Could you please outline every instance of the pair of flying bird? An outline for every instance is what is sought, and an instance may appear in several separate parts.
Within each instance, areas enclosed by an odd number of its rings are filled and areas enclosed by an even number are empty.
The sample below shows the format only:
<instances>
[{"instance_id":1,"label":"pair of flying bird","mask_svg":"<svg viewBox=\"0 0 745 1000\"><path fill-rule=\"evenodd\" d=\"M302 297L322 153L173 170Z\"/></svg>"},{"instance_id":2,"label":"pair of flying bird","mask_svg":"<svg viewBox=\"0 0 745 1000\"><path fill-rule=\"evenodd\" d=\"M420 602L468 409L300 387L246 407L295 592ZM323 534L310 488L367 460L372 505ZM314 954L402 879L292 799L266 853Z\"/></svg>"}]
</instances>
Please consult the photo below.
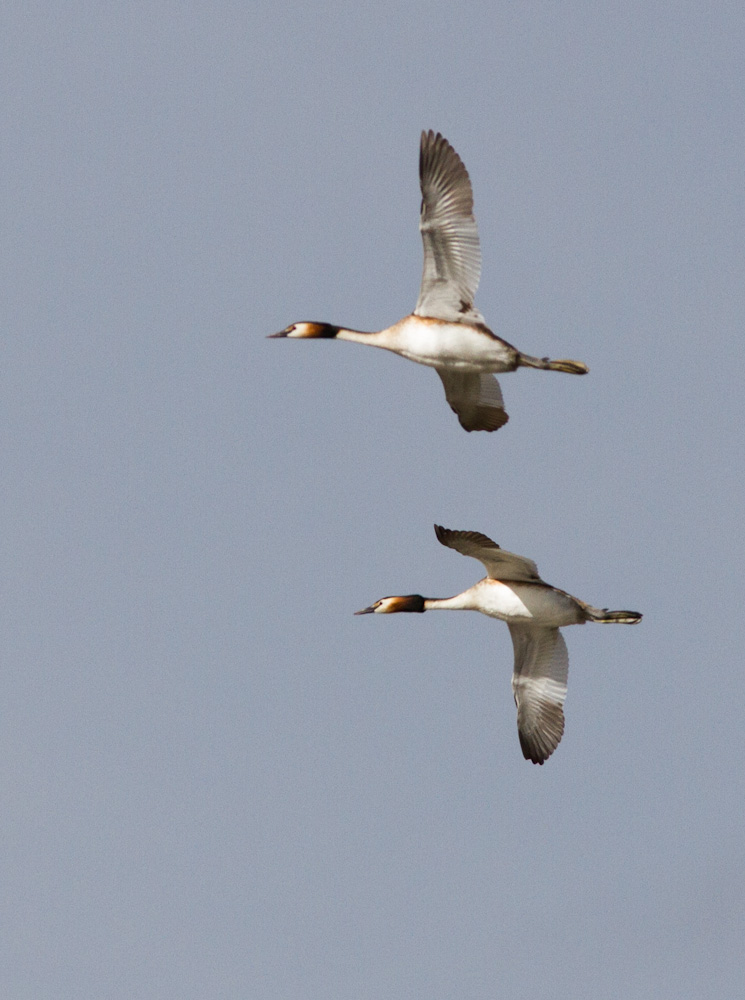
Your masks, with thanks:
<instances>
[{"instance_id":1,"label":"pair of flying bird","mask_svg":"<svg viewBox=\"0 0 745 1000\"><path fill-rule=\"evenodd\" d=\"M413 314L380 331L364 332L319 322L296 322L272 337L300 339L341 339L382 348L435 369L444 384L446 399L465 430L496 431L509 420L495 374L525 367L583 375L589 370L582 362L533 357L522 353L488 329L473 300L480 279L481 255L469 175L458 154L441 134L422 132L419 168L422 197L420 224L424 250L424 267L419 297ZM542 581L532 560L509 553L478 532L451 531L435 525L436 538L443 544L483 562L488 576L458 596L432 600L418 595L386 597L356 614L410 612L443 609L475 610L508 623L515 653L512 686L516 704L520 743L525 758L542 765L560 743L564 728L563 706L567 688L568 654L559 627L589 621L634 624L643 617L636 612L599 610Z\"/></svg>"}]
</instances>

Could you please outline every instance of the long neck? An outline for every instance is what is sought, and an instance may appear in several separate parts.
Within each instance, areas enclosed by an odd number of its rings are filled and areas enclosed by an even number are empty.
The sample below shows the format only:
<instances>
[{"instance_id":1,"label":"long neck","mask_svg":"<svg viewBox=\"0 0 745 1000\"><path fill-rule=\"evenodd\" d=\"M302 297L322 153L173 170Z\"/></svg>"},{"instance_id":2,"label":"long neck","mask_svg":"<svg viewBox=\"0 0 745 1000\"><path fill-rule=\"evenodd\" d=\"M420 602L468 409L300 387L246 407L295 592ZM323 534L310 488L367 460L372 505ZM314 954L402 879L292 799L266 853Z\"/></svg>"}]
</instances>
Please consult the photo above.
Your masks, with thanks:
<instances>
[{"instance_id":1,"label":"long neck","mask_svg":"<svg viewBox=\"0 0 745 1000\"><path fill-rule=\"evenodd\" d=\"M393 332L394 328L388 328L378 331L367 332L338 327L334 335L338 339L390 349L396 346Z\"/></svg>"},{"instance_id":2,"label":"long neck","mask_svg":"<svg viewBox=\"0 0 745 1000\"><path fill-rule=\"evenodd\" d=\"M474 606L470 592L468 590L452 597L439 599L435 598L424 598L424 610L474 610Z\"/></svg>"}]
</instances>

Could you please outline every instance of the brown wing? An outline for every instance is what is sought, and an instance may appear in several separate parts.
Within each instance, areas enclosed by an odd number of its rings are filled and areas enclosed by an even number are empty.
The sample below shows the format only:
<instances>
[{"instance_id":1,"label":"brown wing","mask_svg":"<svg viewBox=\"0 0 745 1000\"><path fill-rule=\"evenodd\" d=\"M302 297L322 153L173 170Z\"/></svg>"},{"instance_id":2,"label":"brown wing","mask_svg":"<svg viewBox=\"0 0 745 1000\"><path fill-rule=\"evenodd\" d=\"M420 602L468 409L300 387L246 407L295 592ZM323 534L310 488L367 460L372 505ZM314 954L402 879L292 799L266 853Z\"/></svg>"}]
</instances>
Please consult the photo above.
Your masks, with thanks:
<instances>
[{"instance_id":1,"label":"brown wing","mask_svg":"<svg viewBox=\"0 0 745 1000\"><path fill-rule=\"evenodd\" d=\"M443 383L447 402L456 414L462 427L468 431L494 431L505 425L509 418L505 410L500 386L494 375L488 374L455 372L447 369L437 368L438 373Z\"/></svg>"},{"instance_id":2,"label":"brown wing","mask_svg":"<svg viewBox=\"0 0 745 1000\"><path fill-rule=\"evenodd\" d=\"M463 554L477 559L485 566L488 576L493 579L516 582L542 582L536 565L532 560L501 549L499 545L481 533L472 531L454 531L435 524L435 532L438 539L442 544Z\"/></svg>"}]
</instances>

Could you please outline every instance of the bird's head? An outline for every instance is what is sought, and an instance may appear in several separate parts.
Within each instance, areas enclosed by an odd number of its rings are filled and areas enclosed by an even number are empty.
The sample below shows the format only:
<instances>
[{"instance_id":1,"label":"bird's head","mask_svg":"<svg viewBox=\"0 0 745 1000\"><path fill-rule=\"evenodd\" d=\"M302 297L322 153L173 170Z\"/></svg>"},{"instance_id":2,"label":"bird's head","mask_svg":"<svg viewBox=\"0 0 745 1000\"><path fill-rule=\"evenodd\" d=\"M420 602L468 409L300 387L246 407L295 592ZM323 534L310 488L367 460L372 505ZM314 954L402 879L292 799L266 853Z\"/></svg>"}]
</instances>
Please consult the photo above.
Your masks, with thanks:
<instances>
[{"instance_id":1,"label":"bird's head","mask_svg":"<svg viewBox=\"0 0 745 1000\"><path fill-rule=\"evenodd\" d=\"M424 598L420 595L408 595L404 596L394 596L386 597L376 602L370 606L355 613L357 615L368 614L372 613L385 614L404 612L415 612L420 613L425 611Z\"/></svg>"},{"instance_id":2,"label":"bird's head","mask_svg":"<svg viewBox=\"0 0 745 1000\"><path fill-rule=\"evenodd\" d=\"M336 336L338 328L328 324L312 322L298 322L292 324L283 330L275 334L269 335L269 339L278 338L310 339L311 338L332 338Z\"/></svg>"}]
</instances>

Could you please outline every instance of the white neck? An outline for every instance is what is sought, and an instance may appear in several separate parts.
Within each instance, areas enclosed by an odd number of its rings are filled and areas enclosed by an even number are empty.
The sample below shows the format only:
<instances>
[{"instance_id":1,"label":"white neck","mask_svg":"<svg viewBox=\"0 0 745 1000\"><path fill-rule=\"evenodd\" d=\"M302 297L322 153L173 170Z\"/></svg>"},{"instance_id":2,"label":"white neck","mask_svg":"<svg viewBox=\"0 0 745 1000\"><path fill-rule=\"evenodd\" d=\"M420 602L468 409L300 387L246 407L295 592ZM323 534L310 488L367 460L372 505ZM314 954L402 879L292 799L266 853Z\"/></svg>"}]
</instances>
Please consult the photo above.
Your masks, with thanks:
<instances>
[{"instance_id":1,"label":"white neck","mask_svg":"<svg viewBox=\"0 0 745 1000\"><path fill-rule=\"evenodd\" d=\"M386 348L390 349L394 344L390 333L391 327L380 331L373 331L369 332L353 330L345 328L339 328L335 338L337 339Z\"/></svg>"},{"instance_id":2,"label":"white neck","mask_svg":"<svg viewBox=\"0 0 745 1000\"><path fill-rule=\"evenodd\" d=\"M460 594L447 598L440 599L432 598L424 598L424 610L477 610L474 605L470 589Z\"/></svg>"}]
</instances>

